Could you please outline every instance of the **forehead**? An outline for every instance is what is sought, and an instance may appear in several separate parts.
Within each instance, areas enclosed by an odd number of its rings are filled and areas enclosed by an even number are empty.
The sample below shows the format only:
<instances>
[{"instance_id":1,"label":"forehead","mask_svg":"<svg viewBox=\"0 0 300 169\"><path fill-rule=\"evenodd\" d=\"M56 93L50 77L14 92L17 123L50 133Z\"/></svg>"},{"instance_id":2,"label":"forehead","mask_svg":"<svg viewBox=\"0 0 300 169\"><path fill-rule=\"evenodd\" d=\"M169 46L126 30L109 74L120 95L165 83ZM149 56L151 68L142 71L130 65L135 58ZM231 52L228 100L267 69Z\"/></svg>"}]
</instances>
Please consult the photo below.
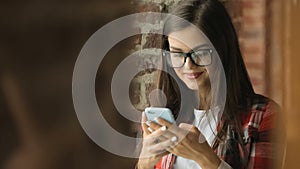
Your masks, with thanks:
<instances>
[{"instance_id":1,"label":"forehead","mask_svg":"<svg viewBox=\"0 0 300 169\"><path fill-rule=\"evenodd\" d=\"M168 39L170 46L170 47L174 47L179 48L183 50L189 50L197 46L199 46L205 44L209 44L209 43L202 31L194 27L190 26L188 27L178 31L173 32L169 34Z\"/></svg>"}]
</instances>

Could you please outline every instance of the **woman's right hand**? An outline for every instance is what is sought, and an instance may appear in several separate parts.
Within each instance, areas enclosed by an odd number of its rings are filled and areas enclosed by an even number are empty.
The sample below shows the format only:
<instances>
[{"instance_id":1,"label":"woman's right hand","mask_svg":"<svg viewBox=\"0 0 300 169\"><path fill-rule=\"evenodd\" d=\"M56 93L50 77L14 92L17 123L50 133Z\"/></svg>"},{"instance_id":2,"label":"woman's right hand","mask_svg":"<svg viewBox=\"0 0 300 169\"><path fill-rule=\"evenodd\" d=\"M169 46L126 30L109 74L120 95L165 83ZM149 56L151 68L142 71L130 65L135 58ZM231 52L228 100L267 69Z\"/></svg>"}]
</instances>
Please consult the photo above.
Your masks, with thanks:
<instances>
[{"instance_id":1,"label":"woman's right hand","mask_svg":"<svg viewBox=\"0 0 300 169\"><path fill-rule=\"evenodd\" d=\"M142 119L143 141L142 149L141 152L138 163L137 165L138 169L153 169L156 164L158 163L161 158L169 153L166 149L174 144L170 139L166 139L166 138L170 138L172 137L172 133L167 130L166 126L162 126L154 122L147 121L147 119L143 111Z\"/></svg>"}]
</instances>

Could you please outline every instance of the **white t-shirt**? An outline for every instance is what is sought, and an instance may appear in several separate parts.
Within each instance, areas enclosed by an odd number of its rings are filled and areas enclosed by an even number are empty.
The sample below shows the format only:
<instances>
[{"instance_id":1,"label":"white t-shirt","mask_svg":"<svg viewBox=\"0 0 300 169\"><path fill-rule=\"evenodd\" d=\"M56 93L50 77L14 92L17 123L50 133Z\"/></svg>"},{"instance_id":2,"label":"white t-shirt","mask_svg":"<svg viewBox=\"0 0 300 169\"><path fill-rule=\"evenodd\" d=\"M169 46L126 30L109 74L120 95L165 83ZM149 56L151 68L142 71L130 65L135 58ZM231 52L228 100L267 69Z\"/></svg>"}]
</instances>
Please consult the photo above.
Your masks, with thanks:
<instances>
[{"instance_id":1,"label":"white t-shirt","mask_svg":"<svg viewBox=\"0 0 300 169\"><path fill-rule=\"evenodd\" d=\"M212 144L216 136L217 130L218 116L220 109L219 107L215 107L206 111L210 111L207 113L205 113L206 110L200 110L194 109L194 113L195 119L193 125L195 125L199 130L205 138L209 145L212 146ZM183 158L183 157L178 156L173 166L173 169L201 169L201 168L195 161ZM232 169L225 161L221 160L221 162L218 168L219 169ZM199 142L205 142L204 138L202 137L203 138L199 137Z\"/></svg>"}]
</instances>

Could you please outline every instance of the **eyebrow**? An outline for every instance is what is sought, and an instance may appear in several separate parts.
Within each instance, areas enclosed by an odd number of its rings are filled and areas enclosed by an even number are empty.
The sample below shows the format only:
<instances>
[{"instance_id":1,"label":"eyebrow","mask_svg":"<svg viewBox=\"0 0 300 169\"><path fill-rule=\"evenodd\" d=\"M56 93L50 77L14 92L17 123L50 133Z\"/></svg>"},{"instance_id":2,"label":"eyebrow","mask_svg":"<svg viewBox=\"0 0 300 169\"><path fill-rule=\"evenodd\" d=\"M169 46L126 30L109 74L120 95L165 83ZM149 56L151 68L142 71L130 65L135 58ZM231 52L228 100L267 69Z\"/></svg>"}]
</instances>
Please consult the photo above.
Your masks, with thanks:
<instances>
[{"instance_id":1,"label":"eyebrow","mask_svg":"<svg viewBox=\"0 0 300 169\"><path fill-rule=\"evenodd\" d=\"M175 47L171 46L168 48L178 51L182 51L182 49Z\"/></svg>"},{"instance_id":2,"label":"eyebrow","mask_svg":"<svg viewBox=\"0 0 300 169\"><path fill-rule=\"evenodd\" d=\"M194 51L201 48L210 46L207 44L202 44L200 45L199 45L191 49L190 51ZM169 47L169 48L177 51L181 51L182 53L183 50L179 48L172 46Z\"/></svg>"}]
</instances>

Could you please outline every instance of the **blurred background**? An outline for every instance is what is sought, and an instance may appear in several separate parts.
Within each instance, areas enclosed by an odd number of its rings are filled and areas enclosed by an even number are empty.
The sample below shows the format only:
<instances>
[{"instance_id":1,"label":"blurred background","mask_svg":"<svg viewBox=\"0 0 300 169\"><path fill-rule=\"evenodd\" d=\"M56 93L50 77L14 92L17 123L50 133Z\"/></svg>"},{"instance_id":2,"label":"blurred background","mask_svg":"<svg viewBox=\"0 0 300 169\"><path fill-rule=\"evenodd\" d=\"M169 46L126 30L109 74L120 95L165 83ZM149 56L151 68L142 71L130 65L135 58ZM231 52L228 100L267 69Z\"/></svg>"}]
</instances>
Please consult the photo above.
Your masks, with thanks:
<instances>
[{"instance_id":1,"label":"blurred background","mask_svg":"<svg viewBox=\"0 0 300 169\"><path fill-rule=\"evenodd\" d=\"M72 99L72 74L77 57L82 47L91 35L103 26L113 20L131 13L149 11L166 12L180 0L133 0L129 1L119 0L31 0L24 1L15 0L0 0L0 154L0 168L7 169L52 169L69 168L73 169L94 168L104 169L113 168L134 168L136 159L126 158L111 154L97 146L84 132L79 123L74 110ZM300 168L297 155L300 150L300 139L298 122L300 118L300 75L299 57L300 49L300 2L296 0L222 0L229 12L238 33L242 51L255 91L271 98L281 105L283 114L287 124L287 152L284 168L289 169ZM99 105L107 121L117 130L129 136L135 137L137 125L130 122L120 116L114 107L110 93L110 84L113 73L116 67L130 52L146 48L155 47L160 39L156 36L147 34L134 36L124 40L111 49L99 67L96 83L96 93ZM151 72L142 72L133 81L130 89L132 103L141 110L147 103L147 99L142 93L146 90L151 90L152 76Z\"/></svg>"}]
</instances>

